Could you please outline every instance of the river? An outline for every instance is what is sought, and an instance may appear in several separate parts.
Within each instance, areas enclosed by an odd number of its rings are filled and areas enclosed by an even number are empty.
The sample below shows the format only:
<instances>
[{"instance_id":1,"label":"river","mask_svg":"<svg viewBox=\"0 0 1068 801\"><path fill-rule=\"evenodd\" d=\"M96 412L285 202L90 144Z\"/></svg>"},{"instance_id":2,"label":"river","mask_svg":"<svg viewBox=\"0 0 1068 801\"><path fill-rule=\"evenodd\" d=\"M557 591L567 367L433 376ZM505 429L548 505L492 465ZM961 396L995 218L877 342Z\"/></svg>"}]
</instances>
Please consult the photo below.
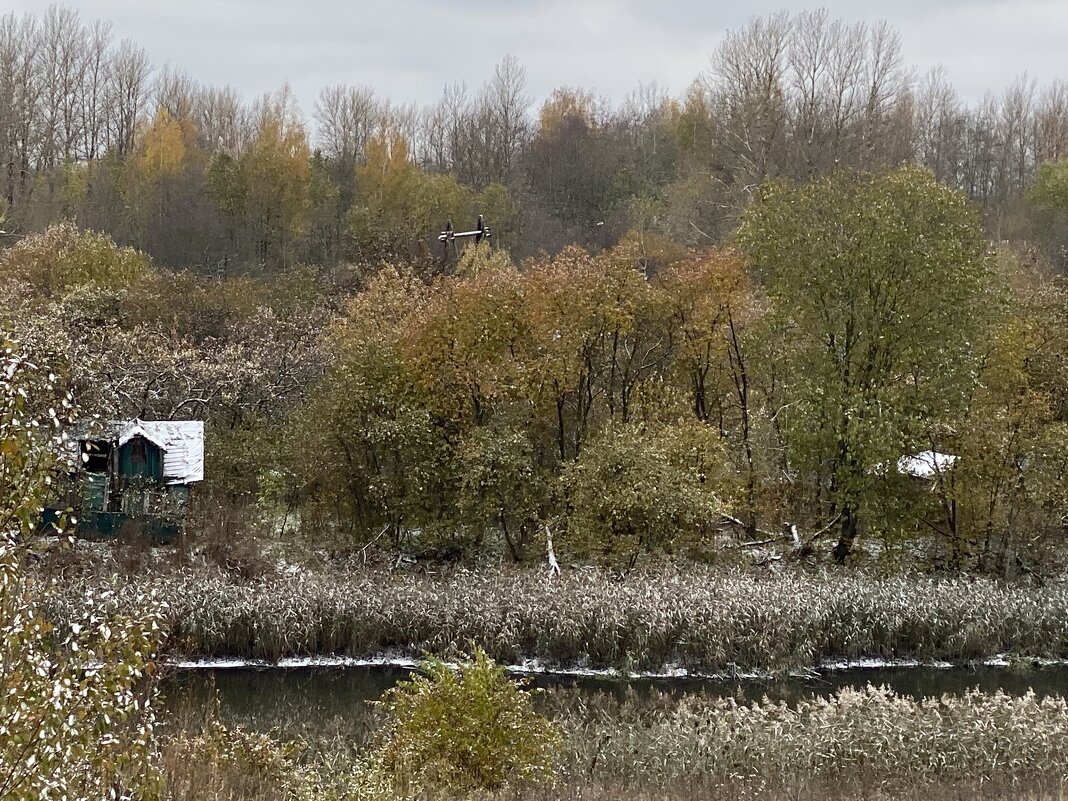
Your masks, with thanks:
<instances>
[{"instance_id":1,"label":"river","mask_svg":"<svg viewBox=\"0 0 1068 801\"><path fill-rule=\"evenodd\" d=\"M410 668L377 665L352 667L247 667L171 669L161 683L166 707L189 714L198 714L213 697L217 698L219 717L225 722L259 730L276 730L287 736L323 736L323 732L360 741L366 736L374 701L392 686L410 675ZM946 694L959 695L974 689L1018 695L1032 690L1039 695L1068 695L1068 664L1003 667L982 665L969 667L891 667L834 669L808 675L768 679L638 678L537 674L528 677L532 686L582 695L635 693L639 695L665 693L673 696L700 693L756 700L766 697L789 702L812 696L828 696L845 687L858 688L870 684L888 686L897 693L919 698Z\"/></svg>"}]
</instances>

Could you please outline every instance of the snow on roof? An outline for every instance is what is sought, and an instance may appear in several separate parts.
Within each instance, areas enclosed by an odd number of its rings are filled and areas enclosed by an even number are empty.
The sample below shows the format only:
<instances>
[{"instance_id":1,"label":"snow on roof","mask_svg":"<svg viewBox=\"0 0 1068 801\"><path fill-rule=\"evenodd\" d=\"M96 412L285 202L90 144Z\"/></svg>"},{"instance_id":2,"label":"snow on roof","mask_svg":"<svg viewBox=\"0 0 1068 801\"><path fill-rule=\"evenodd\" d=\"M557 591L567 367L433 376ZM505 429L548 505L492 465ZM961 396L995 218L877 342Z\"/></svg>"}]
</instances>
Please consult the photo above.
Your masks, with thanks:
<instances>
[{"instance_id":1,"label":"snow on roof","mask_svg":"<svg viewBox=\"0 0 1068 801\"><path fill-rule=\"evenodd\" d=\"M902 456L897 463L897 469L900 474L917 478L930 479L942 474L953 466L958 459L956 455L944 454L936 451L928 450L909 456Z\"/></svg>"},{"instance_id":2,"label":"snow on roof","mask_svg":"<svg viewBox=\"0 0 1068 801\"><path fill-rule=\"evenodd\" d=\"M140 436L152 443L163 451L167 451L167 442L156 435L146 428L146 424L139 420L135 420L120 430L118 437L118 445L121 447L135 437Z\"/></svg>"},{"instance_id":3,"label":"snow on roof","mask_svg":"<svg viewBox=\"0 0 1068 801\"><path fill-rule=\"evenodd\" d=\"M134 420L129 427L120 435L119 442L123 444L123 438L139 433L147 439L159 445L163 451L164 482L168 484L184 484L202 481L204 477L204 423L200 421L148 421Z\"/></svg>"},{"instance_id":4,"label":"snow on roof","mask_svg":"<svg viewBox=\"0 0 1068 801\"><path fill-rule=\"evenodd\" d=\"M117 443L120 447L136 436L140 436L152 443L163 451L164 482L170 485L187 484L204 480L204 423L200 421L147 421L135 419L130 421L112 421L92 427L86 426L74 436L78 441L93 440L109 440Z\"/></svg>"}]
</instances>

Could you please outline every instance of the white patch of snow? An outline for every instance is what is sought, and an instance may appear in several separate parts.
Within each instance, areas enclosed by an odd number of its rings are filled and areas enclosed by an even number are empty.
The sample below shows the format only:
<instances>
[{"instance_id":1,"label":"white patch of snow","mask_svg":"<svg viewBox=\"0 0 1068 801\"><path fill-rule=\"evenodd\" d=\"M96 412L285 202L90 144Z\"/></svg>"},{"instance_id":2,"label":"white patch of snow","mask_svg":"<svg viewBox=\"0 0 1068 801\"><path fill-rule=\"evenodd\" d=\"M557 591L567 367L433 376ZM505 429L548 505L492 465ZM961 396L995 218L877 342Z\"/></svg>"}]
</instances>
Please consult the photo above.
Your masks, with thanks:
<instances>
[{"instance_id":1,"label":"white patch of snow","mask_svg":"<svg viewBox=\"0 0 1068 801\"><path fill-rule=\"evenodd\" d=\"M768 671L694 672L677 665L667 665L659 671L624 672L614 668L561 667L549 666L536 659L526 659L519 663L505 666L507 672L518 675L536 675L617 680L656 680L689 679L714 681L765 680L775 678L777 674ZM356 667L388 667L416 669L422 660L397 654L383 654L366 658L331 656L286 657L276 661L241 659L180 659L168 661L167 666L185 670L339 668ZM792 678L815 678L825 673L867 670L924 668L931 669L952 669L963 665L941 660L923 662L912 659L895 660L870 658L821 662L818 667L810 670L789 671L787 675ZM989 667L1009 667L1013 662L1005 655L995 655L977 663ZM1039 658L1032 661L1041 666L1068 666L1068 659ZM452 667L459 667L457 662L445 662Z\"/></svg>"},{"instance_id":2,"label":"white patch of snow","mask_svg":"<svg viewBox=\"0 0 1068 801\"><path fill-rule=\"evenodd\" d=\"M956 455L944 454L936 451L928 450L909 456L902 456L897 463L897 470L900 474L925 479L929 479L939 476L954 465L958 459Z\"/></svg>"}]
</instances>

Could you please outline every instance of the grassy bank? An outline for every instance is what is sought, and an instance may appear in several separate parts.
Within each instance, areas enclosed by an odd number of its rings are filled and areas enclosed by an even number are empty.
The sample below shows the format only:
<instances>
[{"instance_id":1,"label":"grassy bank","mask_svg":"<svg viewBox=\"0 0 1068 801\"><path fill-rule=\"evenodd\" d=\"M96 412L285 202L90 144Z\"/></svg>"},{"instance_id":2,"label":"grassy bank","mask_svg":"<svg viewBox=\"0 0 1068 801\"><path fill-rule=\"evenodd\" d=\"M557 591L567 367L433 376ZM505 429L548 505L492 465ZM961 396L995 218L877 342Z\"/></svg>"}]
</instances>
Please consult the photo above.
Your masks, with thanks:
<instances>
[{"instance_id":1,"label":"grassy bank","mask_svg":"<svg viewBox=\"0 0 1068 801\"><path fill-rule=\"evenodd\" d=\"M761 575L690 568L684 574L664 569L632 573L622 581L597 570L571 570L549 581L542 571L454 570L435 575L369 570L347 574L308 575L244 582L216 573L178 571L114 580L105 587L95 579L70 579L48 600L49 614L60 624L86 603L120 607L136 613L147 605L167 605L172 653L186 656L267 659L301 655L450 654L478 643L498 662L513 663L530 657L554 666L618 667L655 670L669 664L704 672L806 668L827 660L866 658L967 661L1005 652L1030 657L1068 658L1068 585L1038 587L1003 585L989 580L869 576L853 573Z\"/></svg>"}]
</instances>

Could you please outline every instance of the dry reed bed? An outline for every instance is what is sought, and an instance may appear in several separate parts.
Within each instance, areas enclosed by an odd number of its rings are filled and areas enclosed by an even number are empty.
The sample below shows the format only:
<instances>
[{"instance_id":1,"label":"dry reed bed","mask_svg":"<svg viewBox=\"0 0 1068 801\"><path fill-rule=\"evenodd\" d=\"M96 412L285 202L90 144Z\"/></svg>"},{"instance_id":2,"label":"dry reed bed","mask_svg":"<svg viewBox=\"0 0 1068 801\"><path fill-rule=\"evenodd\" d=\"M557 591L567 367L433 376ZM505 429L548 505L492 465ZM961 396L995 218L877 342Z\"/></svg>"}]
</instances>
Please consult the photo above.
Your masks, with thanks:
<instances>
[{"instance_id":1,"label":"dry reed bed","mask_svg":"<svg viewBox=\"0 0 1068 801\"><path fill-rule=\"evenodd\" d=\"M745 704L704 694L676 695L668 694L588 695L567 689L544 692L538 702L565 734L553 788L543 791L528 789L502 799L620 798L757 799L994 798L1062 798L1068 771L1068 703L1065 699L978 693L919 700L870 686L861 690L844 689L834 696L784 704L764 700ZM211 798L226 797L228 787L259 788L247 798L290 797L266 792L288 781L268 748L256 746L257 760L234 760L229 745L218 751L214 765L198 763L211 750L198 746L176 753L172 743L167 768L173 787L185 789L176 797L194 799L210 797L200 791L212 787ZM323 732L311 733L328 741L286 748L290 754L303 753L291 766L293 785L306 782L338 793L318 792L310 797L363 798L360 765L372 741L358 742ZM245 733L235 741L247 751L248 744L266 742L262 735ZM267 766L252 777L232 769L234 764ZM215 739L220 746L233 741L229 735ZM179 735L177 745L190 740Z\"/></svg>"},{"instance_id":2,"label":"dry reed bed","mask_svg":"<svg viewBox=\"0 0 1068 801\"><path fill-rule=\"evenodd\" d=\"M497 661L511 663L532 657L553 666L621 667L655 670L669 664L704 672L805 668L826 660L866 658L968 661L1002 653L1055 658L1068 658L1068 586L1058 584L1040 588L1006 585L983 579L881 578L855 574L786 574L774 576L696 569L681 573L659 570L632 573L623 582L596 570L572 570L549 582L541 571L457 570L434 576L368 571L333 577L305 575L246 583L216 574L180 572L113 582L104 594L98 585L75 579L50 596L48 612L60 625L89 593L134 613L148 603L166 603L170 610L172 651L181 655L275 660L286 656L331 655L370 656L386 652L447 655L479 643Z\"/></svg>"},{"instance_id":3,"label":"dry reed bed","mask_svg":"<svg viewBox=\"0 0 1068 801\"><path fill-rule=\"evenodd\" d=\"M933 801L1065 801L1068 795L1067 785L1060 781L1046 781L1022 784L995 782L936 783L911 786L894 783L884 786L858 786L854 783L812 783L784 788L771 788L734 781L710 785L704 781L698 786L684 785L654 789L636 789L610 783L594 784L586 782L563 784L546 788L532 788L490 797L485 801Z\"/></svg>"},{"instance_id":4,"label":"dry reed bed","mask_svg":"<svg viewBox=\"0 0 1068 801\"><path fill-rule=\"evenodd\" d=\"M621 784L625 787L664 788L736 782L768 788L811 785L871 787L883 782L911 788L932 783L1060 783L1068 773L1068 703L1065 699L978 693L919 700L870 686L862 690L844 689L831 698L818 698L789 704L766 701L742 705L733 700L699 695L663 700L597 698L586 702L572 697L568 710L556 716L567 734L563 772L569 778Z\"/></svg>"}]
</instances>

